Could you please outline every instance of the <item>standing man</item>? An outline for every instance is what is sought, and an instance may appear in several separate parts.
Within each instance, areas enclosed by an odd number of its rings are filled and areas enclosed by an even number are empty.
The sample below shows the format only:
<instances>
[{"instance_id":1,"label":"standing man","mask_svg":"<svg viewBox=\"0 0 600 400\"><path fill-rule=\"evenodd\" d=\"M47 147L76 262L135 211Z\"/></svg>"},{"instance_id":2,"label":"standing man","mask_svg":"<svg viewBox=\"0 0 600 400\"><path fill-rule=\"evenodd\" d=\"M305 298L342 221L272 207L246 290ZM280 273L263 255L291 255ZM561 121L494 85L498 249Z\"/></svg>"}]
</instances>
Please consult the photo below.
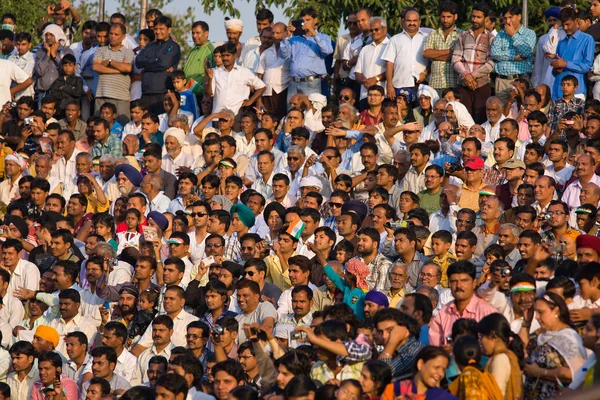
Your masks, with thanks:
<instances>
[{"instance_id":1,"label":"standing man","mask_svg":"<svg viewBox=\"0 0 600 400\"><path fill-rule=\"evenodd\" d=\"M290 73L290 60L283 57L280 52L281 43L285 37L288 29L284 23L279 22L274 24L271 30L264 30L260 37L266 42L271 42L270 46L260 53L260 57L259 64L256 70L258 77L264 81L266 85L266 89L262 99L266 111L274 114L279 118L285 117L287 110L287 104L286 104L288 89L291 80ZM261 42L261 46L266 46L266 44Z\"/></svg>"},{"instance_id":2,"label":"standing man","mask_svg":"<svg viewBox=\"0 0 600 400\"><path fill-rule=\"evenodd\" d=\"M458 18L458 7L456 3L450 0L446 0L439 5L440 27L429 34L423 47L423 57L431 60L431 75L429 83L438 93L441 96L443 89L450 88L455 88L457 84L457 75L452 66L453 49L458 39L460 32L457 28L455 23Z\"/></svg>"},{"instance_id":3,"label":"standing man","mask_svg":"<svg viewBox=\"0 0 600 400\"><path fill-rule=\"evenodd\" d=\"M338 98L342 89L351 87L354 83L349 78L349 71L343 68L343 62L342 57L347 46L349 46L353 39L358 37L362 33L358 27L358 21L357 12L351 12L348 16L346 24L349 33L337 37L333 57L335 61L334 66L334 84L335 98Z\"/></svg>"},{"instance_id":4,"label":"standing man","mask_svg":"<svg viewBox=\"0 0 600 400\"><path fill-rule=\"evenodd\" d=\"M428 72L428 62L423 56L423 46L428 35L420 29L420 14L415 10L411 10L407 12L403 21L403 32L393 36L383 54L382 59L386 61L386 70L387 92L390 99L394 100L396 97L396 89L407 87L413 88L423 82L427 78Z\"/></svg>"},{"instance_id":5,"label":"standing man","mask_svg":"<svg viewBox=\"0 0 600 400\"><path fill-rule=\"evenodd\" d=\"M367 98L368 94L369 88L375 85L379 85L385 88L386 68L386 61L381 58L387 47L390 40L387 36L387 21L381 17L373 17L370 22L370 26L372 41L361 49L354 70L356 82L360 84L360 100Z\"/></svg>"},{"instance_id":6,"label":"standing man","mask_svg":"<svg viewBox=\"0 0 600 400\"><path fill-rule=\"evenodd\" d=\"M497 74L495 86L495 93L502 101L506 101L513 86L513 81L518 78L523 78L528 79L532 71L532 66L534 51L536 43L536 36L535 32L522 26L521 21L522 17L521 12L521 6L512 4L506 7L503 13L505 21L504 27L493 41L491 49L491 57L495 63L493 71Z\"/></svg>"},{"instance_id":7,"label":"standing man","mask_svg":"<svg viewBox=\"0 0 600 400\"><path fill-rule=\"evenodd\" d=\"M268 9L263 8L257 11L256 16L256 24L258 35L249 39L244 44L239 59L239 64L257 74L257 68L259 64L260 53L256 51L261 45L261 36L264 29L273 26L274 16L272 12Z\"/></svg>"},{"instance_id":8,"label":"standing man","mask_svg":"<svg viewBox=\"0 0 600 400\"><path fill-rule=\"evenodd\" d=\"M98 83L96 91L95 108L98 111L104 103L111 103L115 105L117 109L117 119L122 120L130 118L130 92L131 80L130 75L134 58L134 52L123 45L123 41L126 37L126 27L119 23L111 25L109 36L109 45L98 49L94 55L93 70L98 73Z\"/></svg>"},{"instance_id":9,"label":"standing man","mask_svg":"<svg viewBox=\"0 0 600 400\"><path fill-rule=\"evenodd\" d=\"M192 26L192 38L195 46L191 50L189 54L183 70L188 81L192 79L200 84L196 86L199 90L195 93L198 97L203 96L205 88L203 84L207 66L210 68L214 63L213 50L214 52L214 46L209 40L209 25L203 21L195 21Z\"/></svg>"},{"instance_id":10,"label":"standing man","mask_svg":"<svg viewBox=\"0 0 600 400\"><path fill-rule=\"evenodd\" d=\"M171 80L171 72L176 69L181 57L179 45L171 39L171 31L172 19L166 16L160 16L154 20L154 32L156 37L155 41L150 43L140 51L136 58L136 66L144 71L142 75L142 99L148 106L150 112L157 115L164 112L163 102L164 96L167 92L167 85L172 85Z\"/></svg>"},{"instance_id":11,"label":"standing man","mask_svg":"<svg viewBox=\"0 0 600 400\"><path fill-rule=\"evenodd\" d=\"M485 20L491 10L486 3L479 3L473 6L471 18L472 25L470 29L460 34L455 44L452 55L452 64L460 79L459 86L461 101L473 117L476 123L481 124L486 121L486 102L491 93L490 76L494 65L490 53L493 36L485 27Z\"/></svg>"},{"instance_id":12,"label":"standing man","mask_svg":"<svg viewBox=\"0 0 600 400\"><path fill-rule=\"evenodd\" d=\"M309 95L313 93L321 93L321 80L327 73L325 62L325 58L333 53L332 41L328 35L317 32L318 19L317 12L314 8L309 7L302 10L301 17L303 23L301 28L297 28L292 23L288 28L289 33L292 37L284 39L281 44L281 51L284 57L291 60L290 67L290 72L292 79L288 92L288 104L290 98L294 95L298 93Z\"/></svg>"}]
</instances>

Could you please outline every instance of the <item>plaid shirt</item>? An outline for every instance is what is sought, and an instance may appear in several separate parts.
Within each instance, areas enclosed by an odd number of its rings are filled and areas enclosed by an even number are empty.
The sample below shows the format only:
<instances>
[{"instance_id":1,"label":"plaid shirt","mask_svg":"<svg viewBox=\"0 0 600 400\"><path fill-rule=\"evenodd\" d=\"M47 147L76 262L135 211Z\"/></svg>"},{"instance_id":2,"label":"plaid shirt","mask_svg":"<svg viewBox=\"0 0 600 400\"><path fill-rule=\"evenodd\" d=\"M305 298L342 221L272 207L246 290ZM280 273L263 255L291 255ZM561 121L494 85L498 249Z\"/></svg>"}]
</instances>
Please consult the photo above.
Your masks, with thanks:
<instances>
[{"instance_id":1,"label":"plaid shirt","mask_svg":"<svg viewBox=\"0 0 600 400\"><path fill-rule=\"evenodd\" d=\"M522 26L511 38L504 30L500 31L493 41L491 49L491 56L495 63L493 71L500 75L514 75L530 73L532 72L533 57L537 39L534 31ZM524 60L515 62L514 58L519 54Z\"/></svg>"},{"instance_id":2,"label":"plaid shirt","mask_svg":"<svg viewBox=\"0 0 600 400\"><path fill-rule=\"evenodd\" d=\"M235 232L228 238L226 238L224 253L224 259L233 261L238 263L242 261L241 256L241 245L239 241L237 236L237 232Z\"/></svg>"},{"instance_id":3,"label":"plaid shirt","mask_svg":"<svg viewBox=\"0 0 600 400\"><path fill-rule=\"evenodd\" d=\"M93 145L91 150L92 154L92 157L102 156L108 154L112 154L118 158L122 156L123 152L123 148L122 141L113 135L110 135L104 145L97 141Z\"/></svg>"},{"instance_id":4,"label":"plaid shirt","mask_svg":"<svg viewBox=\"0 0 600 400\"><path fill-rule=\"evenodd\" d=\"M548 114L548 123L551 127L551 133L554 133L562 116L568 112L573 111L582 116L584 112L585 100L575 97L574 97L567 101L563 98L551 100Z\"/></svg>"},{"instance_id":5,"label":"plaid shirt","mask_svg":"<svg viewBox=\"0 0 600 400\"><path fill-rule=\"evenodd\" d=\"M387 364L392 370L392 374L393 378L401 378L406 376L411 370L414 359L419 351L425 346L416 339L411 337L401 348L396 351L392 358L380 358L380 360Z\"/></svg>"},{"instance_id":6,"label":"plaid shirt","mask_svg":"<svg viewBox=\"0 0 600 400\"><path fill-rule=\"evenodd\" d=\"M458 80L456 72L453 68L451 61L443 61L433 60L431 63L431 75L429 84L434 88L439 89L443 88L456 87ZM430 33L427 37L423 47L424 51L429 49L438 50L445 50L452 49L457 41L461 32L455 27L453 31L446 37L441 27Z\"/></svg>"},{"instance_id":7,"label":"plaid shirt","mask_svg":"<svg viewBox=\"0 0 600 400\"><path fill-rule=\"evenodd\" d=\"M471 74L476 80L478 88L490 83L490 73L493 71L494 65L490 55L491 45L493 38L489 31L485 30L475 38L472 29L471 29L460 34L455 44L452 59L452 66L462 80L467 74Z\"/></svg>"}]
</instances>

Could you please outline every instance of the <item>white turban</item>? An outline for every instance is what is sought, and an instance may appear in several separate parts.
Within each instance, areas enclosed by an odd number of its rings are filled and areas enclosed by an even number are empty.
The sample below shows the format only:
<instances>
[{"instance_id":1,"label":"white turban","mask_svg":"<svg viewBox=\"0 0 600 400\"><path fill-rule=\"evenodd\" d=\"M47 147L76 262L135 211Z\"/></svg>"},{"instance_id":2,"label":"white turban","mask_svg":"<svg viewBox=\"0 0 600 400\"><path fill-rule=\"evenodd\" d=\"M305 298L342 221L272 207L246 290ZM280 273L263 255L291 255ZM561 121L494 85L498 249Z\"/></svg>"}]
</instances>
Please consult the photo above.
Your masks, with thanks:
<instances>
[{"instance_id":1,"label":"white turban","mask_svg":"<svg viewBox=\"0 0 600 400\"><path fill-rule=\"evenodd\" d=\"M239 19L226 19L225 22L225 29L228 30L232 30L242 32L243 30L243 22Z\"/></svg>"},{"instance_id":2,"label":"white turban","mask_svg":"<svg viewBox=\"0 0 600 400\"><path fill-rule=\"evenodd\" d=\"M186 135L184 131L182 129L174 127L170 127L172 128L167 129L164 135L165 142L167 138L167 137L171 136L173 137L182 145L184 144Z\"/></svg>"},{"instance_id":3,"label":"white turban","mask_svg":"<svg viewBox=\"0 0 600 400\"><path fill-rule=\"evenodd\" d=\"M323 184L322 183L317 177L313 176L308 176L301 179L299 187L301 188L304 187L316 187L320 190L324 189L323 188Z\"/></svg>"},{"instance_id":4,"label":"white turban","mask_svg":"<svg viewBox=\"0 0 600 400\"><path fill-rule=\"evenodd\" d=\"M5 158L4 162L11 161L15 162L20 168L22 172L23 171L26 165L25 161L24 160L21 156L16 153L12 153L8 155Z\"/></svg>"},{"instance_id":5,"label":"white turban","mask_svg":"<svg viewBox=\"0 0 600 400\"><path fill-rule=\"evenodd\" d=\"M429 97L432 105L432 107L439 98L439 96L436 90L431 87L427 85L421 84L418 89L418 93L417 96L419 97L422 95L426 96L424 97Z\"/></svg>"},{"instance_id":6,"label":"white turban","mask_svg":"<svg viewBox=\"0 0 600 400\"><path fill-rule=\"evenodd\" d=\"M67 40L66 36L63 30L58 25L54 24L50 24L45 27L42 34L42 38L43 36L44 38L46 33L51 33L55 38L57 42L64 46L66 44Z\"/></svg>"},{"instance_id":7,"label":"white turban","mask_svg":"<svg viewBox=\"0 0 600 400\"><path fill-rule=\"evenodd\" d=\"M327 98L323 95L319 93L313 93L308 96L309 100L317 111L319 111L324 107L327 105Z\"/></svg>"},{"instance_id":8,"label":"white turban","mask_svg":"<svg viewBox=\"0 0 600 400\"><path fill-rule=\"evenodd\" d=\"M465 126L470 129L475 123L467 109L463 104L457 101L452 101L454 102L449 102L446 106L446 110L450 106L452 106L456 117L458 126Z\"/></svg>"}]
</instances>

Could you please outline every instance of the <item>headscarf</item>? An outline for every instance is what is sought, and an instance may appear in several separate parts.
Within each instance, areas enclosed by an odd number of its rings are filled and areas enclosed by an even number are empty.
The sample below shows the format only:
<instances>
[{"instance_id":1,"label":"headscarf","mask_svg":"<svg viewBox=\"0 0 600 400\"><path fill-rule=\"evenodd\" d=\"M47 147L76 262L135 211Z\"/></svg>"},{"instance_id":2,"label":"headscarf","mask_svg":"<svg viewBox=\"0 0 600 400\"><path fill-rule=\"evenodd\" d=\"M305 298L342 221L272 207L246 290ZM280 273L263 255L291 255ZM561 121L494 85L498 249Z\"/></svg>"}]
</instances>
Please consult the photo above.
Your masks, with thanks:
<instances>
[{"instance_id":1,"label":"headscarf","mask_svg":"<svg viewBox=\"0 0 600 400\"><path fill-rule=\"evenodd\" d=\"M225 21L225 28L226 30L230 30L242 32L244 26L243 22L239 19L234 19L226 18Z\"/></svg>"},{"instance_id":2,"label":"headscarf","mask_svg":"<svg viewBox=\"0 0 600 400\"><path fill-rule=\"evenodd\" d=\"M164 139L166 142L167 137L171 136L175 138L179 143L180 145L184 145L186 134L181 128L171 127L165 131L164 135Z\"/></svg>"},{"instance_id":3,"label":"headscarf","mask_svg":"<svg viewBox=\"0 0 600 400\"><path fill-rule=\"evenodd\" d=\"M27 164L26 163L24 159L18 154L13 152L13 153L7 155L5 158L4 162L11 161L15 162L20 168L20 169L22 173L25 169Z\"/></svg>"},{"instance_id":4,"label":"headscarf","mask_svg":"<svg viewBox=\"0 0 600 400\"><path fill-rule=\"evenodd\" d=\"M56 349L60 339L58 332L53 328L49 326L43 325L37 326L37 328L33 336L37 336L52 343Z\"/></svg>"},{"instance_id":5,"label":"headscarf","mask_svg":"<svg viewBox=\"0 0 600 400\"><path fill-rule=\"evenodd\" d=\"M418 98L422 95L423 95L430 98L430 101L433 109L433 105L439 100L439 96L436 90L429 86L424 84L421 84L418 89L418 91L417 98Z\"/></svg>"},{"instance_id":6,"label":"headscarf","mask_svg":"<svg viewBox=\"0 0 600 400\"><path fill-rule=\"evenodd\" d=\"M447 103L446 108L449 106L452 106L457 120L458 126L465 126L470 129L475 123L472 117L465 106L462 103L455 101Z\"/></svg>"},{"instance_id":7,"label":"headscarf","mask_svg":"<svg viewBox=\"0 0 600 400\"><path fill-rule=\"evenodd\" d=\"M346 264L346 271L356 277L357 283L357 288L364 290L364 291L368 290L368 286L366 278L370 273L368 266L357 258L354 258L349 260Z\"/></svg>"},{"instance_id":8,"label":"headscarf","mask_svg":"<svg viewBox=\"0 0 600 400\"><path fill-rule=\"evenodd\" d=\"M308 100L312 103L313 107L318 111L319 111L324 107L327 105L327 98L321 94L319 93L313 93L308 96Z\"/></svg>"},{"instance_id":9,"label":"headscarf","mask_svg":"<svg viewBox=\"0 0 600 400\"><path fill-rule=\"evenodd\" d=\"M50 24L45 27L43 31L42 36L44 38L46 33L50 33L53 34L56 40L59 44L63 46L67 43L67 39L65 34L61 27L55 24Z\"/></svg>"}]
</instances>

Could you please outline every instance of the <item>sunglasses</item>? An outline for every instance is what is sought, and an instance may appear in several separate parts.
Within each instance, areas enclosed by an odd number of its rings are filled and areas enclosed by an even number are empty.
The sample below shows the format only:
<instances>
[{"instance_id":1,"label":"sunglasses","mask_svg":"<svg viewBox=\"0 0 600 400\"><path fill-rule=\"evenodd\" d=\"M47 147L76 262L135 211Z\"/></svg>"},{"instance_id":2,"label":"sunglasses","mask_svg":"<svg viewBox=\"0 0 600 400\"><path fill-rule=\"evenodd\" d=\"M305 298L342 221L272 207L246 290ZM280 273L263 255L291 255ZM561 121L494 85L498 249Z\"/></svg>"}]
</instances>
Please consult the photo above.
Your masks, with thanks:
<instances>
[{"instance_id":1,"label":"sunglasses","mask_svg":"<svg viewBox=\"0 0 600 400\"><path fill-rule=\"evenodd\" d=\"M221 122L227 122L231 121L229 119L219 118L218 121Z\"/></svg>"},{"instance_id":2,"label":"sunglasses","mask_svg":"<svg viewBox=\"0 0 600 400\"><path fill-rule=\"evenodd\" d=\"M379 31L383 29L381 28L373 28L375 29L370 29L370 30L371 33L375 32L379 32Z\"/></svg>"},{"instance_id":3,"label":"sunglasses","mask_svg":"<svg viewBox=\"0 0 600 400\"><path fill-rule=\"evenodd\" d=\"M245 275L252 277L254 276L255 272L253 271L247 271L246 270Z\"/></svg>"},{"instance_id":4,"label":"sunglasses","mask_svg":"<svg viewBox=\"0 0 600 400\"><path fill-rule=\"evenodd\" d=\"M350 96L346 95L340 95L339 98L341 100L349 101L350 100Z\"/></svg>"},{"instance_id":5,"label":"sunglasses","mask_svg":"<svg viewBox=\"0 0 600 400\"><path fill-rule=\"evenodd\" d=\"M193 212L189 214L192 218L197 216L200 217L200 218L208 215L208 213L199 213Z\"/></svg>"},{"instance_id":6,"label":"sunglasses","mask_svg":"<svg viewBox=\"0 0 600 400\"><path fill-rule=\"evenodd\" d=\"M297 161L301 158L299 157L292 157L288 156L287 158L288 160Z\"/></svg>"},{"instance_id":7,"label":"sunglasses","mask_svg":"<svg viewBox=\"0 0 600 400\"><path fill-rule=\"evenodd\" d=\"M354 26L358 25L358 22L350 21L348 21L347 25L350 26Z\"/></svg>"},{"instance_id":8,"label":"sunglasses","mask_svg":"<svg viewBox=\"0 0 600 400\"><path fill-rule=\"evenodd\" d=\"M330 207L335 208L341 208L343 204L342 203L330 202L329 203Z\"/></svg>"},{"instance_id":9,"label":"sunglasses","mask_svg":"<svg viewBox=\"0 0 600 400\"><path fill-rule=\"evenodd\" d=\"M208 248L219 248L223 246L222 244L218 243L214 244L206 244L205 247Z\"/></svg>"}]
</instances>

